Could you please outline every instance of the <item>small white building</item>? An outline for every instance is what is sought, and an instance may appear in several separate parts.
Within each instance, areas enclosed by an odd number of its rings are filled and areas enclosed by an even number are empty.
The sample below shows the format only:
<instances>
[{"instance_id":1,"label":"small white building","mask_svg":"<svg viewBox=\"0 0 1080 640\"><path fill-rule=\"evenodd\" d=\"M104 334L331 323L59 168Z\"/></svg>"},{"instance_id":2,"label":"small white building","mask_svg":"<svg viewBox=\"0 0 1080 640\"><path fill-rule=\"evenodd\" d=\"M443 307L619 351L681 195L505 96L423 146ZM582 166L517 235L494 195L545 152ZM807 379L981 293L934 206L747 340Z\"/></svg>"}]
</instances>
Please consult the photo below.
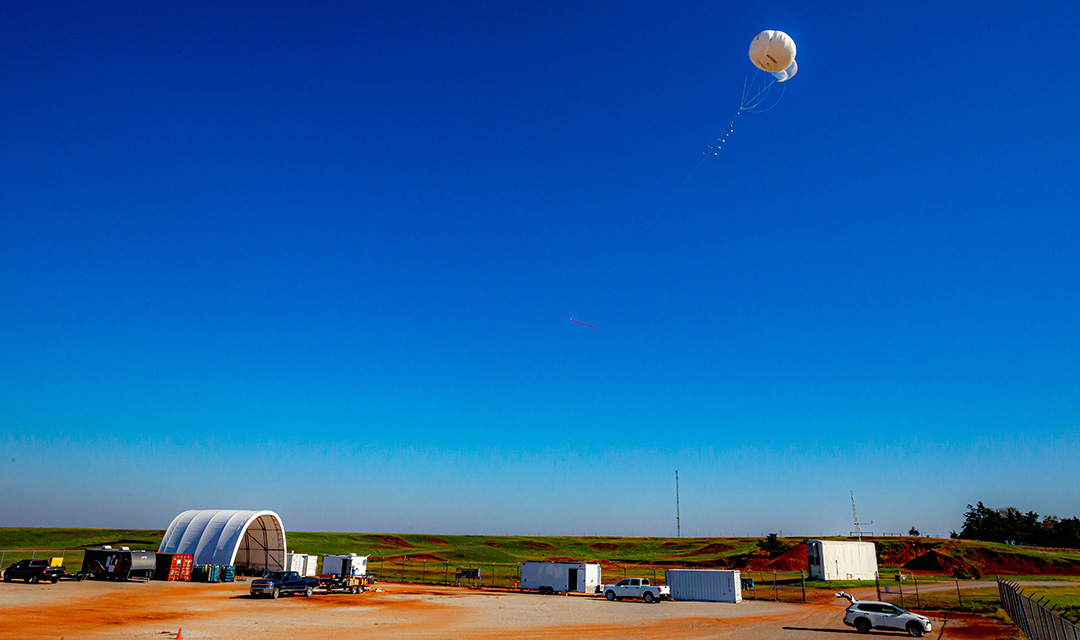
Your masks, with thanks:
<instances>
[{"instance_id":1,"label":"small white building","mask_svg":"<svg viewBox=\"0 0 1080 640\"><path fill-rule=\"evenodd\" d=\"M538 590L542 592L554 592L597 593L601 584L601 572L600 565L595 563L561 562L522 562L520 586L522 590Z\"/></svg>"},{"instance_id":2,"label":"small white building","mask_svg":"<svg viewBox=\"0 0 1080 640\"><path fill-rule=\"evenodd\" d=\"M346 573L354 577L361 577L367 575L367 563L369 556L359 556L353 552L347 555L323 555L322 573L341 575L343 566L348 568Z\"/></svg>"},{"instance_id":3,"label":"small white building","mask_svg":"<svg viewBox=\"0 0 1080 640\"><path fill-rule=\"evenodd\" d=\"M713 570L673 569L665 571L665 580L671 591L671 600L682 601L692 601L736 603L742 602L740 570Z\"/></svg>"},{"instance_id":4,"label":"small white building","mask_svg":"<svg viewBox=\"0 0 1080 640\"><path fill-rule=\"evenodd\" d=\"M294 571L304 577L315 577L317 574L317 565L318 559L316 555L300 554L294 552L286 555L286 561L285 566L286 570Z\"/></svg>"},{"instance_id":5,"label":"small white building","mask_svg":"<svg viewBox=\"0 0 1080 640\"><path fill-rule=\"evenodd\" d=\"M873 542L815 540L806 542L810 578L826 580L874 580L877 576L877 567L876 548Z\"/></svg>"}]
</instances>

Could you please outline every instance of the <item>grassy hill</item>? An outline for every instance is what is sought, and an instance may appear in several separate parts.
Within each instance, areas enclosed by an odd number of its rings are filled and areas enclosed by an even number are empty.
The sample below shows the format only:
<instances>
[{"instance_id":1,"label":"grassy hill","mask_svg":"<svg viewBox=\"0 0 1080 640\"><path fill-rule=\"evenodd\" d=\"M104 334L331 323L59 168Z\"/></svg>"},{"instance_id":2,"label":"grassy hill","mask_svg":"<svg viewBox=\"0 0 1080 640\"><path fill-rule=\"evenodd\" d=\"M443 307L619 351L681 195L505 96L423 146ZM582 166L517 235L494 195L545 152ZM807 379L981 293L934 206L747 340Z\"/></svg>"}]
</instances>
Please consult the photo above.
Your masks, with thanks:
<instances>
[{"instance_id":1,"label":"grassy hill","mask_svg":"<svg viewBox=\"0 0 1080 640\"><path fill-rule=\"evenodd\" d=\"M341 554L353 552L387 560L425 560L438 562L515 564L525 560L576 560L628 565L736 568L758 571L795 571L806 568L806 555L800 539L783 538L788 550L770 557L758 549L759 538L496 536L417 534L307 532L287 532L288 550L316 554ZM899 537L875 539L882 571L895 568L945 575L956 573L970 577L1000 575L1080 575L1080 550L1036 548L944 539ZM0 550L79 549L106 544L156 550L165 532L158 530L35 528L0 528ZM18 555L8 552L5 562Z\"/></svg>"}]
</instances>

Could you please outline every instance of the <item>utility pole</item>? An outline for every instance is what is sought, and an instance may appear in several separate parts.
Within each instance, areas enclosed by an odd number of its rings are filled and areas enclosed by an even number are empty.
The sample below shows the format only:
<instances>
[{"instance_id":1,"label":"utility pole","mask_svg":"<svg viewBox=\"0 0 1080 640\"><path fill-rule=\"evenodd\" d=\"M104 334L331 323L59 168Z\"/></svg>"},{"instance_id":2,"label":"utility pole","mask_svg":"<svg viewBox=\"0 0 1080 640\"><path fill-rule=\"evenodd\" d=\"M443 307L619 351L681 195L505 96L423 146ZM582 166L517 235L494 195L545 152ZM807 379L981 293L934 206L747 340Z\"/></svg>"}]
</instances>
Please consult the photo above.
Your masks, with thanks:
<instances>
[{"instance_id":1,"label":"utility pole","mask_svg":"<svg viewBox=\"0 0 1080 640\"><path fill-rule=\"evenodd\" d=\"M678 470L675 471L676 487L677 524L677 537L681 537L681 522L680 518L679 497L679 491Z\"/></svg>"}]
</instances>

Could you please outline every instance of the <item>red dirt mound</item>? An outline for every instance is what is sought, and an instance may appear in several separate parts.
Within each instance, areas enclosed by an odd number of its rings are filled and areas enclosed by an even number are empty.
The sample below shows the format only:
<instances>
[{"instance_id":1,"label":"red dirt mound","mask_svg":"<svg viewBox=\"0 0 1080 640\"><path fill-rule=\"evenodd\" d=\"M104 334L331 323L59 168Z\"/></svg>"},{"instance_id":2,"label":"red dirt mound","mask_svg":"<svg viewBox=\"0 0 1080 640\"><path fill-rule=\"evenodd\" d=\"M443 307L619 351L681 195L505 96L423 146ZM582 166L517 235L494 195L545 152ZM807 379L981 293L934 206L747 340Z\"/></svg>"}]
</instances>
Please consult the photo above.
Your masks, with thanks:
<instances>
[{"instance_id":1,"label":"red dirt mound","mask_svg":"<svg viewBox=\"0 0 1080 640\"><path fill-rule=\"evenodd\" d=\"M394 536L379 536L378 541L383 545L399 547L413 547L413 545L401 538Z\"/></svg>"},{"instance_id":2,"label":"red dirt mound","mask_svg":"<svg viewBox=\"0 0 1080 640\"><path fill-rule=\"evenodd\" d=\"M423 561L443 563L446 560L427 554L408 554L406 555L388 556L384 558L380 560L395 562L400 561Z\"/></svg>"},{"instance_id":3,"label":"red dirt mound","mask_svg":"<svg viewBox=\"0 0 1080 640\"><path fill-rule=\"evenodd\" d=\"M535 549L551 549L556 548L550 544L545 542L531 541L523 541L522 546L526 548Z\"/></svg>"},{"instance_id":4,"label":"red dirt mound","mask_svg":"<svg viewBox=\"0 0 1080 640\"><path fill-rule=\"evenodd\" d=\"M950 574L959 568L976 567L984 575L1073 575L1080 574L1080 561L1072 560L1051 560L1024 554L1001 552L985 549L969 549L961 558L952 554L953 548L943 547L928 551L903 565L906 569Z\"/></svg>"},{"instance_id":5,"label":"red dirt mound","mask_svg":"<svg viewBox=\"0 0 1080 640\"><path fill-rule=\"evenodd\" d=\"M587 546L591 549L597 551L614 551L620 549L619 545L612 543L594 543Z\"/></svg>"},{"instance_id":6,"label":"red dirt mound","mask_svg":"<svg viewBox=\"0 0 1080 640\"><path fill-rule=\"evenodd\" d=\"M433 544L443 546L445 546L449 543L445 540L437 538L430 538L428 541L429 544Z\"/></svg>"},{"instance_id":7,"label":"red dirt mound","mask_svg":"<svg viewBox=\"0 0 1080 640\"><path fill-rule=\"evenodd\" d=\"M494 548L503 548L503 547L502 543L495 541L486 541L483 545L488 546Z\"/></svg>"},{"instance_id":8,"label":"red dirt mound","mask_svg":"<svg viewBox=\"0 0 1080 640\"><path fill-rule=\"evenodd\" d=\"M747 564L746 569L754 571L808 571L808 563L806 547L805 543L799 543L776 557L770 559L759 557L752 558Z\"/></svg>"}]
</instances>

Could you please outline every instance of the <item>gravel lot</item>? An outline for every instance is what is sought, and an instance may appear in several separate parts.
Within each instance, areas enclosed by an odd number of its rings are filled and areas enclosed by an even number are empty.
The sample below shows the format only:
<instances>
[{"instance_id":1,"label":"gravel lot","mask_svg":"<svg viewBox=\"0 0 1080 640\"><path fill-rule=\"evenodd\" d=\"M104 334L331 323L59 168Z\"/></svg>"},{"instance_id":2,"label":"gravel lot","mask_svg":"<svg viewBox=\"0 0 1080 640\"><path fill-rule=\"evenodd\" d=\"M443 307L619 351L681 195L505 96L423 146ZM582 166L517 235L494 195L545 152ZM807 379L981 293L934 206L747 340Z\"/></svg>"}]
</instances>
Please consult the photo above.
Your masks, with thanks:
<instances>
[{"instance_id":1,"label":"gravel lot","mask_svg":"<svg viewBox=\"0 0 1080 640\"><path fill-rule=\"evenodd\" d=\"M5 638L173 638L182 627L184 639L212 638L230 640L305 638L524 638L550 639L561 638L720 638L825 640L854 634L841 624L841 607L835 604L794 604L747 600L739 604L668 602L650 605L634 601L610 602L598 597L552 596L446 587L378 584L382 591L359 594L318 594L311 598L254 599L247 596L248 584L126 583L85 581L50 585L0 584L0 634ZM994 638L971 625L950 621L947 638ZM935 637L942 621L935 619ZM881 638L901 636L874 633Z\"/></svg>"}]
</instances>

